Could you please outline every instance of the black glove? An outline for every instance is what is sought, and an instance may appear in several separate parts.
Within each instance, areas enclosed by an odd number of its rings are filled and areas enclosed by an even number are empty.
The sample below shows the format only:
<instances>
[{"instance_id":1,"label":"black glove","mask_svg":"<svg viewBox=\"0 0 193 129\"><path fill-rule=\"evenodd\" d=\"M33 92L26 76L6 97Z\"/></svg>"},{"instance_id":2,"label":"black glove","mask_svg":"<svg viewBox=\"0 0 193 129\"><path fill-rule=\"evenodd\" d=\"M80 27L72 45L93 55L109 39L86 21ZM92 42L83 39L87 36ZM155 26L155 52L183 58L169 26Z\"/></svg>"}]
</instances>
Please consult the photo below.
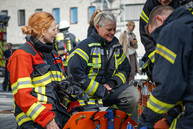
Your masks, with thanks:
<instances>
[{"instance_id":1,"label":"black glove","mask_svg":"<svg viewBox=\"0 0 193 129\"><path fill-rule=\"evenodd\" d=\"M150 81L151 80L153 82L152 76L153 66L154 68L154 63L150 62L152 61L150 60L149 59L147 69L146 73Z\"/></svg>"}]
</instances>

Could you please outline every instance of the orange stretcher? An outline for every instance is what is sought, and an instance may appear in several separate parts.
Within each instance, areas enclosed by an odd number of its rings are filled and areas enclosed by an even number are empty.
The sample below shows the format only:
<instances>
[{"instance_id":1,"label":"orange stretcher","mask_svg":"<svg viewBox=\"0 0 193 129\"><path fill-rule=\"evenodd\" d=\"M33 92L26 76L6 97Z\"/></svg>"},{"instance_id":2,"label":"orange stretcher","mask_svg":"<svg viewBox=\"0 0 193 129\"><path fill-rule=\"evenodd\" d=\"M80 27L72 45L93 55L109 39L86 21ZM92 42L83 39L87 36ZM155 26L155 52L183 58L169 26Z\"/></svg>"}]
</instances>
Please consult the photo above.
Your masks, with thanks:
<instances>
[{"instance_id":1,"label":"orange stretcher","mask_svg":"<svg viewBox=\"0 0 193 129\"><path fill-rule=\"evenodd\" d=\"M98 125L100 124L100 129L107 129L107 117L106 119L105 114L107 114L107 111L98 111L100 112L92 111L83 111L85 112L80 112L72 116L64 127L63 129L97 129L99 127ZM119 110L115 110L114 112L113 110L114 116L114 129L126 129L128 124L130 124L134 127L138 125L135 121L130 118L125 112ZM94 119L91 119L92 118Z\"/></svg>"}]
</instances>

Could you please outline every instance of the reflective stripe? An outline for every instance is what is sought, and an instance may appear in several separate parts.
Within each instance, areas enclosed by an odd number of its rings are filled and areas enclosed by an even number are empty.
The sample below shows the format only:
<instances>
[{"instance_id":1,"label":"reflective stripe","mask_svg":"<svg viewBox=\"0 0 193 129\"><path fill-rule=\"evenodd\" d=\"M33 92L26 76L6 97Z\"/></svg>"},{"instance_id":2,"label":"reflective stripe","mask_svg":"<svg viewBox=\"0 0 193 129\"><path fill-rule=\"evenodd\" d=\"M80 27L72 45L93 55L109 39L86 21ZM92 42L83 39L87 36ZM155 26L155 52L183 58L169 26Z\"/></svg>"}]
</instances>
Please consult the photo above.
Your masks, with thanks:
<instances>
[{"instance_id":1,"label":"reflective stripe","mask_svg":"<svg viewBox=\"0 0 193 129\"><path fill-rule=\"evenodd\" d=\"M93 80L91 80L89 85L85 91L86 94L87 92L87 94L92 96L96 91L99 85L99 83Z\"/></svg>"},{"instance_id":2,"label":"reflective stripe","mask_svg":"<svg viewBox=\"0 0 193 129\"><path fill-rule=\"evenodd\" d=\"M69 39L67 42L67 50L70 51L71 51L72 47L71 46L71 41Z\"/></svg>"},{"instance_id":3,"label":"reflective stripe","mask_svg":"<svg viewBox=\"0 0 193 129\"><path fill-rule=\"evenodd\" d=\"M23 123L28 121L32 121L31 118L27 116L23 111L22 113L21 113L16 116L16 120L19 126L23 124Z\"/></svg>"},{"instance_id":4,"label":"reflective stripe","mask_svg":"<svg viewBox=\"0 0 193 129\"><path fill-rule=\"evenodd\" d=\"M26 114L27 115L34 121L37 117L46 107L43 106L39 104L35 103L29 108L29 109Z\"/></svg>"},{"instance_id":5,"label":"reflective stripe","mask_svg":"<svg viewBox=\"0 0 193 129\"><path fill-rule=\"evenodd\" d=\"M100 105L104 104L103 103L101 99L95 100L97 99L89 99L89 102L88 100L87 104L91 104L92 105L97 104L96 102L97 100L99 105ZM80 100L79 103L81 106L86 105L84 101L85 100Z\"/></svg>"},{"instance_id":6,"label":"reflective stripe","mask_svg":"<svg viewBox=\"0 0 193 129\"><path fill-rule=\"evenodd\" d=\"M124 52L121 56L122 57L118 59L118 65L123 64L121 63L125 60L126 56Z\"/></svg>"},{"instance_id":7,"label":"reflective stripe","mask_svg":"<svg viewBox=\"0 0 193 129\"><path fill-rule=\"evenodd\" d=\"M75 40L77 42L80 40L76 37Z\"/></svg>"},{"instance_id":8,"label":"reflective stripe","mask_svg":"<svg viewBox=\"0 0 193 129\"><path fill-rule=\"evenodd\" d=\"M123 83L127 82L126 81L126 79L123 73L117 72L119 73L114 75L117 76L122 80Z\"/></svg>"},{"instance_id":9,"label":"reflective stripe","mask_svg":"<svg viewBox=\"0 0 193 129\"><path fill-rule=\"evenodd\" d=\"M101 44L99 43L92 43L87 45L90 47L95 46L101 46Z\"/></svg>"},{"instance_id":10,"label":"reflective stripe","mask_svg":"<svg viewBox=\"0 0 193 129\"><path fill-rule=\"evenodd\" d=\"M147 107L151 109L153 111L159 114L164 114L165 113L175 105L176 104L169 104L161 101L157 99L151 94L149 98L147 103Z\"/></svg>"},{"instance_id":11,"label":"reflective stripe","mask_svg":"<svg viewBox=\"0 0 193 129\"><path fill-rule=\"evenodd\" d=\"M64 40L64 36L58 36L60 37L56 37L56 41L59 41Z\"/></svg>"},{"instance_id":12,"label":"reflective stripe","mask_svg":"<svg viewBox=\"0 0 193 129\"><path fill-rule=\"evenodd\" d=\"M170 125L169 129L176 129L177 120L180 116L182 114L179 114L178 117L177 117L173 120L171 125Z\"/></svg>"},{"instance_id":13,"label":"reflective stripe","mask_svg":"<svg viewBox=\"0 0 193 129\"><path fill-rule=\"evenodd\" d=\"M147 24L149 19L148 17L142 9L142 11L140 16Z\"/></svg>"},{"instance_id":14,"label":"reflective stripe","mask_svg":"<svg viewBox=\"0 0 193 129\"><path fill-rule=\"evenodd\" d=\"M18 82L13 83L11 87L12 87L13 96L14 95L15 95L19 89L28 88L34 88L34 87L31 83L31 78L29 77L23 77L25 78L20 78L16 81Z\"/></svg>"},{"instance_id":15,"label":"reflective stripe","mask_svg":"<svg viewBox=\"0 0 193 129\"><path fill-rule=\"evenodd\" d=\"M32 83L33 83L35 87L40 87L38 86L46 85L50 83L52 82L50 81L62 81L60 80L64 79L64 77L62 73L63 72L55 71L49 71L49 72L41 76L35 77L33 78Z\"/></svg>"},{"instance_id":16,"label":"reflective stripe","mask_svg":"<svg viewBox=\"0 0 193 129\"><path fill-rule=\"evenodd\" d=\"M82 57L88 64L89 57L84 51L79 48L78 48L74 50L70 55L68 60L70 60L71 57L74 56L75 53Z\"/></svg>"},{"instance_id":17,"label":"reflective stripe","mask_svg":"<svg viewBox=\"0 0 193 129\"><path fill-rule=\"evenodd\" d=\"M143 64L142 69L145 69L148 65L148 61L147 61Z\"/></svg>"},{"instance_id":18,"label":"reflective stripe","mask_svg":"<svg viewBox=\"0 0 193 129\"><path fill-rule=\"evenodd\" d=\"M87 66L100 67L101 67L101 64L88 63Z\"/></svg>"},{"instance_id":19,"label":"reflective stripe","mask_svg":"<svg viewBox=\"0 0 193 129\"><path fill-rule=\"evenodd\" d=\"M149 54L148 57L150 59L153 64L155 60L155 50Z\"/></svg>"},{"instance_id":20,"label":"reflective stripe","mask_svg":"<svg viewBox=\"0 0 193 129\"><path fill-rule=\"evenodd\" d=\"M177 55L173 52L164 46L163 46L159 44L157 44L155 52L163 57L173 64L174 64L175 60Z\"/></svg>"}]
</instances>

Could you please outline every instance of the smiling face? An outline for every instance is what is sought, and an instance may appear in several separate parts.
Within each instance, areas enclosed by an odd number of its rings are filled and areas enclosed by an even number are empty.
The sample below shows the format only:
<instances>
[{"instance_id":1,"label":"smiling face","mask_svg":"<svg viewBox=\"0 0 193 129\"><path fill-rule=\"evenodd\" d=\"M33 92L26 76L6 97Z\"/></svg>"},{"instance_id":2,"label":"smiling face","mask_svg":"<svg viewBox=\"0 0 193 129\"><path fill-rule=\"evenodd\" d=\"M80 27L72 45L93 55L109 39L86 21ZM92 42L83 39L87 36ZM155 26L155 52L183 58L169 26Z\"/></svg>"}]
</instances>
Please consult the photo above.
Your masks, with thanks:
<instances>
[{"instance_id":1,"label":"smiling face","mask_svg":"<svg viewBox=\"0 0 193 129\"><path fill-rule=\"evenodd\" d=\"M41 38L42 43L45 43L43 44L48 43L53 43L54 38L57 33L56 29L57 31L56 27L56 23L57 22L53 21L49 28L48 28L46 31L44 27L43 30L42 34L43 33L42 35L42 40Z\"/></svg>"},{"instance_id":2,"label":"smiling face","mask_svg":"<svg viewBox=\"0 0 193 129\"><path fill-rule=\"evenodd\" d=\"M98 34L109 42L111 42L112 41L116 31L116 22L111 21L109 20L105 20L105 22L103 26L101 28L97 23L96 27Z\"/></svg>"}]
</instances>

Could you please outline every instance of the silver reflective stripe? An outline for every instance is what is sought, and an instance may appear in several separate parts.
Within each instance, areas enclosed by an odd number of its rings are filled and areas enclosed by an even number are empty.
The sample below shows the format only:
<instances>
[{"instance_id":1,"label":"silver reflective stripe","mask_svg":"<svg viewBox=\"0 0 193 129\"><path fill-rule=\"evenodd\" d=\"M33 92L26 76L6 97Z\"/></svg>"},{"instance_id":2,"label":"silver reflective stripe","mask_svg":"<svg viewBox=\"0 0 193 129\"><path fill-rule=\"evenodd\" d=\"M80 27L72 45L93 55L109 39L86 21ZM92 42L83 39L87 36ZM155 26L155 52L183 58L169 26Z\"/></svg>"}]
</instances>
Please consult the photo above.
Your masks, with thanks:
<instances>
[{"instance_id":1,"label":"silver reflective stripe","mask_svg":"<svg viewBox=\"0 0 193 129\"><path fill-rule=\"evenodd\" d=\"M170 54L166 51L158 47L155 48L160 51L169 57L174 61L175 61L175 57Z\"/></svg>"},{"instance_id":2,"label":"silver reflective stripe","mask_svg":"<svg viewBox=\"0 0 193 129\"><path fill-rule=\"evenodd\" d=\"M51 79L49 75L48 77L41 79L43 80L34 81L35 77L33 80L33 84L39 84L46 81ZM39 78L38 76L37 78Z\"/></svg>"},{"instance_id":3,"label":"silver reflective stripe","mask_svg":"<svg viewBox=\"0 0 193 129\"><path fill-rule=\"evenodd\" d=\"M151 99L148 100L150 104L151 105L156 108L160 110L168 111L170 108L160 106L152 101Z\"/></svg>"},{"instance_id":4,"label":"silver reflective stripe","mask_svg":"<svg viewBox=\"0 0 193 129\"><path fill-rule=\"evenodd\" d=\"M93 83L91 87L88 92L88 94L92 94L91 93L95 87L96 83L96 81L93 81Z\"/></svg>"},{"instance_id":5,"label":"silver reflective stripe","mask_svg":"<svg viewBox=\"0 0 193 129\"><path fill-rule=\"evenodd\" d=\"M41 105L37 105L32 111L29 115L30 118L34 117L33 116L38 110L39 109L43 106Z\"/></svg>"},{"instance_id":6,"label":"silver reflective stripe","mask_svg":"<svg viewBox=\"0 0 193 129\"><path fill-rule=\"evenodd\" d=\"M31 82L29 81L21 81L17 83L17 86L13 87L12 91L13 89L13 91L17 90L18 86L21 85L31 84Z\"/></svg>"}]
</instances>

